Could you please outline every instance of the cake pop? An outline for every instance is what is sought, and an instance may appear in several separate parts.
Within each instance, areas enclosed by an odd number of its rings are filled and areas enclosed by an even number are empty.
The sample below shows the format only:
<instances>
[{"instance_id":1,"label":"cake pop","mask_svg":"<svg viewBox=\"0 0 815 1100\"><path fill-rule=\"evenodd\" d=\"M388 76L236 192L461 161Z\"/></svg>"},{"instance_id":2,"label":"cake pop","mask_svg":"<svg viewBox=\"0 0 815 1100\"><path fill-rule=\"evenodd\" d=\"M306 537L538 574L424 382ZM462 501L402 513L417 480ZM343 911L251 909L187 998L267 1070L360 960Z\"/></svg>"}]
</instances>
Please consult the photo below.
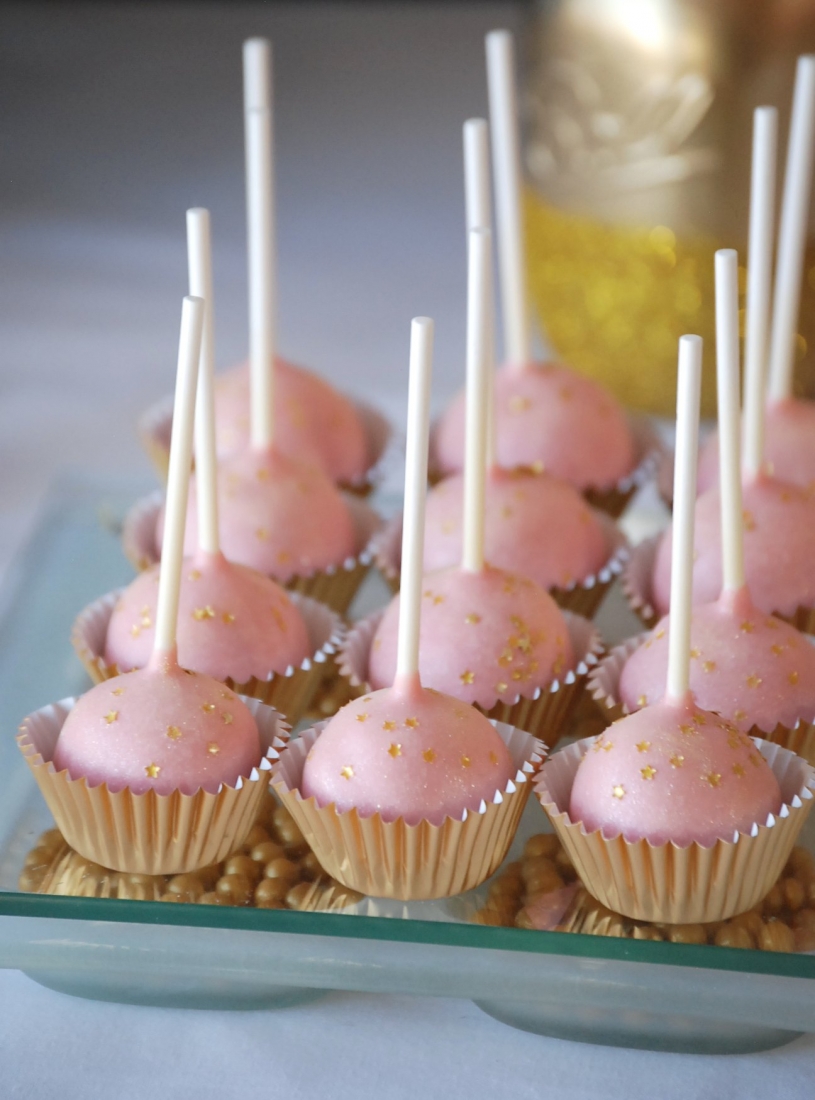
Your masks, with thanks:
<instances>
[{"instance_id":1,"label":"cake pop","mask_svg":"<svg viewBox=\"0 0 815 1100\"><path fill-rule=\"evenodd\" d=\"M523 251L520 162L512 35L505 31L492 31L486 39L496 198L501 292L507 363L495 377L495 459L504 468L527 467L546 471L567 481L578 490L610 491L637 466L636 448L625 414L618 402L603 387L558 364L532 362ZM466 397L460 392L437 424L433 438L433 464L443 476L463 469Z\"/></svg>"},{"instance_id":2,"label":"cake pop","mask_svg":"<svg viewBox=\"0 0 815 1100\"><path fill-rule=\"evenodd\" d=\"M808 229L809 201L815 152L815 55L798 58L780 222L770 349L770 383L764 415L763 459L772 475L810 491L815 485L815 402L793 396L792 387L797 336L797 322ZM747 330L749 347L752 326L758 328L754 340L755 352L763 357L767 351L767 319L769 315L769 287L772 258L773 204L776 159L774 129L762 163L757 165L755 147L753 172L763 171L765 207L759 232L763 256L757 289L761 300L757 302L748 284ZM716 436L710 438L700 454L699 487L702 492L715 484L719 462ZM751 241L751 270L754 252Z\"/></svg>"},{"instance_id":3,"label":"cake pop","mask_svg":"<svg viewBox=\"0 0 815 1100\"><path fill-rule=\"evenodd\" d=\"M112 794L127 788L134 795L152 791L161 796L176 791L189 795L200 790L216 794L224 785L233 786L257 767L262 757L258 727L249 709L235 694L210 677L186 672L177 664L176 629L182 561L182 534L192 447L193 416L203 317L203 301L190 296L184 300L168 496L168 519L164 536L164 569L160 578L153 653L146 668L98 684L77 701L62 726L52 759L57 772L66 769L72 779L84 779L91 788L103 783Z\"/></svg>"}]
</instances>

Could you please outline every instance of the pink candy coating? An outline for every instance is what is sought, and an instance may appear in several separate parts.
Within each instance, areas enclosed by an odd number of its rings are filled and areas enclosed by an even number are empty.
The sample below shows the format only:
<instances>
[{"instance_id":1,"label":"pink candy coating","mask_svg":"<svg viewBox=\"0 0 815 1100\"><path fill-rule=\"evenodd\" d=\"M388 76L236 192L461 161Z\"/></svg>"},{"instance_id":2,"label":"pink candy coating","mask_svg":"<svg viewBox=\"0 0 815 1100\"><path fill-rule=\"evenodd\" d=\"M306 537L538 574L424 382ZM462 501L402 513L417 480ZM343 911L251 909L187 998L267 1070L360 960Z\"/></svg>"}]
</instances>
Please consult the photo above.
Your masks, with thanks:
<instances>
[{"instance_id":1,"label":"pink candy coating","mask_svg":"<svg viewBox=\"0 0 815 1100\"><path fill-rule=\"evenodd\" d=\"M513 704L519 695L530 697L575 666L575 659L564 616L550 596L532 581L489 567L479 572L468 572L454 566L424 576L420 631L419 671L424 685L489 710L499 700ZM369 658L369 680L374 690L393 684L396 672L397 644L400 598L396 595L387 608L374 637Z\"/></svg>"},{"instance_id":2,"label":"pink candy coating","mask_svg":"<svg viewBox=\"0 0 815 1100\"><path fill-rule=\"evenodd\" d=\"M682 848L695 842L707 848L719 840L732 840L735 832L749 833L754 824L765 824L769 815L780 811L782 799L777 779L751 739L726 720L697 707L689 695L681 703L660 702L617 721L595 741L578 766L572 787L569 814L573 821L581 821L586 831L602 830L607 839L619 835L632 842L645 839L655 846L670 842Z\"/></svg>"},{"instance_id":3,"label":"pink candy coating","mask_svg":"<svg viewBox=\"0 0 815 1100\"><path fill-rule=\"evenodd\" d=\"M485 558L493 566L533 580L543 588L567 587L597 573L608 562L611 552L602 522L575 489L564 482L544 474L493 469L487 478L485 508ZM424 567L429 572L460 563L463 538L463 476L453 475L436 485L427 495L424 552Z\"/></svg>"},{"instance_id":4,"label":"pink candy coating","mask_svg":"<svg viewBox=\"0 0 815 1100\"><path fill-rule=\"evenodd\" d=\"M284 455L317 462L333 481L351 482L362 477L370 464L364 427L352 402L313 372L278 358L275 362L275 407L274 430L276 444ZM247 447L250 435L250 387L248 366L243 364L215 377L216 429L219 456Z\"/></svg>"},{"instance_id":5,"label":"pink candy coating","mask_svg":"<svg viewBox=\"0 0 815 1100\"><path fill-rule=\"evenodd\" d=\"M284 584L295 576L308 575L342 563L357 553L355 529L349 510L341 494L321 470L283 455L275 448L264 450L246 449L221 459L218 466L218 489L221 548L227 559L252 567ZM191 480L185 532L185 554L193 554L197 547L198 515L195 476ZM160 547L163 528L163 509L157 525L157 542Z\"/></svg>"},{"instance_id":6,"label":"pink candy coating","mask_svg":"<svg viewBox=\"0 0 815 1100\"><path fill-rule=\"evenodd\" d=\"M793 614L798 607L812 607L815 602L815 500L805 490L762 474L743 485L745 575L756 608L766 613ZM693 570L693 604L711 603L717 599L722 587L722 564L719 491L713 487L697 498L695 513L695 558ZM660 615L668 612L670 597L671 531L668 527L658 548L652 583L653 602Z\"/></svg>"},{"instance_id":7,"label":"pink candy coating","mask_svg":"<svg viewBox=\"0 0 815 1100\"><path fill-rule=\"evenodd\" d=\"M815 487L815 402L801 399L788 399L767 404L765 415L764 444L764 463L774 477L808 489ZM701 492L717 483L719 472L718 434L713 432L700 452L696 491Z\"/></svg>"},{"instance_id":8,"label":"pink candy coating","mask_svg":"<svg viewBox=\"0 0 815 1100\"><path fill-rule=\"evenodd\" d=\"M769 734L779 722L791 729L800 718L808 722L815 719L815 649L797 630L783 620L763 614L754 606L746 587L736 592L725 592L715 603L700 605L692 610L690 688L699 706L720 714L746 733L754 724ZM663 699L667 678L669 618L665 617L626 662L619 681L619 699L631 712Z\"/></svg>"},{"instance_id":9,"label":"pink candy coating","mask_svg":"<svg viewBox=\"0 0 815 1100\"><path fill-rule=\"evenodd\" d=\"M241 684L253 677L265 680L271 672L284 673L289 666L297 668L311 654L308 633L301 614L283 589L272 580L252 569L229 562L222 554L199 553L184 561L181 577L177 634L178 658L182 667L222 680L229 678ZM110 617L104 657L123 672L148 665L153 647L160 566L156 565L139 575L122 594Z\"/></svg>"},{"instance_id":10,"label":"pink candy coating","mask_svg":"<svg viewBox=\"0 0 815 1100\"><path fill-rule=\"evenodd\" d=\"M240 776L247 777L261 760L259 732L251 712L235 694L213 678L183 671L172 656L162 655L146 668L99 683L80 698L65 720L52 758L57 771L67 769L74 780L84 777L91 787L105 782L112 793L127 787L136 794L151 790L163 796L177 790L190 795L201 789L215 794L222 784L233 785Z\"/></svg>"},{"instance_id":11,"label":"pink candy coating","mask_svg":"<svg viewBox=\"0 0 815 1100\"><path fill-rule=\"evenodd\" d=\"M423 820L439 826L447 816L460 820L464 810L477 811L482 801L490 802L499 790L503 792L514 771L508 750L491 723L479 712L456 699L418 686L418 681L406 690L387 688L348 703L331 719L307 755L300 788L304 798L314 797L321 807L334 803L339 813L355 808L364 817L379 813L386 823L401 817L411 826Z\"/></svg>"},{"instance_id":12,"label":"pink candy coating","mask_svg":"<svg viewBox=\"0 0 815 1100\"><path fill-rule=\"evenodd\" d=\"M609 489L633 470L636 461L634 441L622 407L605 388L565 367L550 363L533 363L520 367L506 365L495 374L494 407L496 462L506 469L522 466L542 469L582 490L589 488ZM462 389L455 398L434 429L434 454L437 465L445 475L463 470L466 396Z\"/></svg>"}]
</instances>

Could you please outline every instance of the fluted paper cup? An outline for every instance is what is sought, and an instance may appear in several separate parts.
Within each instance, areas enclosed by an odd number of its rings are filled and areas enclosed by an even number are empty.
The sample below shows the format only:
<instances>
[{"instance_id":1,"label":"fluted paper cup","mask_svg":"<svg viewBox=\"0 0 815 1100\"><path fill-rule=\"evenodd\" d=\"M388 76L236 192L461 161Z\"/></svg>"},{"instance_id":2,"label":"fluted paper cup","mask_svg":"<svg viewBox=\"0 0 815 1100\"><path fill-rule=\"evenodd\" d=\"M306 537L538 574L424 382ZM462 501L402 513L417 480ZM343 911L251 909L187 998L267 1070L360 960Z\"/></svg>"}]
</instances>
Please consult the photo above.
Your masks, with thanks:
<instances>
[{"instance_id":1,"label":"fluted paper cup","mask_svg":"<svg viewBox=\"0 0 815 1100\"><path fill-rule=\"evenodd\" d=\"M604 528L609 549L609 557L600 570L567 587L553 586L548 591L559 607L589 619L593 617L617 577L622 575L628 560L629 546L625 536L618 526L606 514L597 513ZM385 523L373 537L371 547L374 563L393 593L397 593L400 588L402 516L398 515Z\"/></svg>"},{"instance_id":2,"label":"fluted paper cup","mask_svg":"<svg viewBox=\"0 0 815 1100\"><path fill-rule=\"evenodd\" d=\"M381 524L381 519L362 498L345 493L344 496L355 528L357 545L355 555L319 571L290 578L284 585L286 589L322 602L342 615L347 611L373 562L373 539ZM160 550L156 538L157 523L165 494L159 490L137 501L125 517L122 534L122 545L125 555L137 571L143 571L160 560Z\"/></svg>"},{"instance_id":3,"label":"fluted paper cup","mask_svg":"<svg viewBox=\"0 0 815 1100\"><path fill-rule=\"evenodd\" d=\"M266 677L237 682L230 676L222 681L238 694L251 697L273 707L294 726L304 716L324 682L336 673L335 656L344 638L346 629L338 614L317 601L293 592L291 598L304 620L312 653L296 667L290 665L281 673L270 672ZM115 663L106 663L104 656L108 627L113 610L123 590L119 589L95 600L78 615L71 632L71 643L93 682L98 683L119 675L121 671Z\"/></svg>"},{"instance_id":4,"label":"fluted paper cup","mask_svg":"<svg viewBox=\"0 0 815 1100\"><path fill-rule=\"evenodd\" d=\"M287 740L289 729L275 710L253 699L244 698L259 727L263 756L249 775L239 778L233 786L223 784L216 794L200 790L189 796L178 791L160 796L153 790L134 795L129 788L113 793L103 784L91 787L84 778L72 779L67 770L57 771L52 762L59 733L75 701L72 697L41 709L28 716L19 727L17 742L64 839L80 856L113 870L152 875L190 872L223 860L243 842L256 819L268 785L271 770Z\"/></svg>"},{"instance_id":5,"label":"fluted paper cup","mask_svg":"<svg viewBox=\"0 0 815 1100\"><path fill-rule=\"evenodd\" d=\"M376 408L360 401L353 401L354 405L361 420L366 441L368 466L362 475L350 481L340 483L341 488L356 495L368 496L381 480L382 470L393 435L392 425ZM166 483L168 474L170 441L172 425L173 401L172 394L150 406L140 417L137 426L139 440L162 481Z\"/></svg>"},{"instance_id":6,"label":"fluted paper cup","mask_svg":"<svg viewBox=\"0 0 815 1100\"><path fill-rule=\"evenodd\" d=\"M590 670L596 665L603 648L602 639L592 623L579 616L563 612L576 660L576 666L546 687L536 689L526 696L519 692L513 703L489 700L489 705L474 704L487 718L527 731L540 740L551 750L563 733L582 693ZM374 636L384 613L381 609L356 623L344 639L338 655L339 672L347 681L355 698L372 690L368 679L370 654Z\"/></svg>"},{"instance_id":7,"label":"fluted paper cup","mask_svg":"<svg viewBox=\"0 0 815 1100\"><path fill-rule=\"evenodd\" d=\"M581 823L571 819L568 810L574 777L581 759L597 739L589 738L571 744L553 756L542 768L534 787L538 797L587 891L610 910L638 920L671 923L704 923L723 920L752 908L768 893L782 871L814 800L815 772L803 759L778 745L758 738L752 739L774 772L784 801L779 812L731 841L718 840L708 848L695 843L683 848L670 843L654 845L645 840L629 842L620 835L609 839L599 830L587 832Z\"/></svg>"},{"instance_id":8,"label":"fluted paper cup","mask_svg":"<svg viewBox=\"0 0 815 1100\"><path fill-rule=\"evenodd\" d=\"M313 797L304 800L299 791L307 754L327 723L320 723L290 743L272 771L272 788L294 818L321 866L336 880L361 894L405 900L423 900L451 896L473 888L489 877L503 861L514 836L531 787L531 781L545 752L544 746L528 733L499 723L493 724L509 749L516 775L488 804L483 801L477 811L465 811L460 821L447 818L440 826L424 821L410 826L401 818L385 823L378 813L364 818L354 809L338 813L333 804L321 808Z\"/></svg>"}]
</instances>

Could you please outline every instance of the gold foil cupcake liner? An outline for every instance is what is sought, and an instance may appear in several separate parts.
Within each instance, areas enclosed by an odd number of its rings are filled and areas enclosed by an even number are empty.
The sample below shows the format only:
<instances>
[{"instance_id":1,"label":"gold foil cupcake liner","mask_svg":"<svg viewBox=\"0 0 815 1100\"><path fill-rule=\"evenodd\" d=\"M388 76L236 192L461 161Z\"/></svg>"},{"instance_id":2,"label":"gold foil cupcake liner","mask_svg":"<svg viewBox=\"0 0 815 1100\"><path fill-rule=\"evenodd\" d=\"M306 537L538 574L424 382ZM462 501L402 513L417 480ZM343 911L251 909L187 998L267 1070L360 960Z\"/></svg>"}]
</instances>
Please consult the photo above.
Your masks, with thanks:
<instances>
[{"instance_id":1,"label":"gold foil cupcake liner","mask_svg":"<svg viewBox=\"0 0 815 1100\"><path fill-rule=\"evenodd\" d=\"M606 654L590 671L587 682L587 690L609 724L630 713L628 707L619 699L619 684L623 668L630 657L648 637L648 633L643 633L625 641ZM793 728L780 723L771 731L764 731L754 724L748 732L751 737L763 739L778 744L803 758L811 765L815 766L815 723L799 720Z\"/></svg>"},{"instance_id":2,"label":"gold foil cupcake liner","mask_svg":"<svg viewBox=\"0 0 815 1100\"><path fill-rule=\"evenodd\" d=\"M270 672L267 677L238 682L229 676L222 681L237 694L250 697L273 707L293 725L300 721L311 705L324 682L334 676L336 670L335 657L347 631L338 614L317 601L293 592L291 598L305 622L312 653L298 667L288 666L283 673ZM93 682L98 683L119 675L121 671L116 664L108 664L104 657L109 622L116 603L122 594L121 588L97 599L78 615L71 632L71 643Z\"/></svg>"},{"instance_id":3,"label":"gold foil cupcake liner","mask_svg":"<svg viewBox=\"0 0 815 1100\"><path fill-rule=\"evenodd\" d=\"M561 609L592 619L610 588L618 577L622 575L629 557L629 545L624 534L612 519L602 513L597 513L605 531L610 555L603 567L595 573L567 587L555 586L549 589L549 593ZM370 544L374 562L394 595L399 591L400 585L402 517L398 515L386 522L374 536Z\"/></svg>"},{"instance_id":4,"label":"gold foil cupcake liner","mask_svg":"<svg viewBox=\"0 0 815 1100\"><path fill-rule=\"evenodd\" d=\"M343 493L354 525L357 541L356 554L335 565L330 565L324 570L292 577L283 585L287 589L325 604L342 616L346 613L373 562L373 540L383 521L361 497ZM156 540L156 529L158 517L164 498L163 492L159 490L136 502L127 514L123 523L122 544L125 555L137 571L144 571L160 560L160 552Z\"/></svg>"},{"instance_id":5,"label":"gold foil cupcake liner","mask_svg":"<svg viewBox=\"0 0 815 1100\"><path fill-rule=\"evenodd\" d=\"M545 763L534 786L538 797L586 889L598 902L616 913L639 920L670 923L706 923L724 919L752 908L768 893L780 875L812 805L815 772L802 758L776 744L755 737L754 742L774 772L784 801L779 812L731 841L719 840L707 848L695 843L683 848L670 843L654 845L645 840L629 842L620 835L607 839L599 829L587 833L582 824L571 820L568 809L575 772L583 756L596 740L588 738L565 747Z\"/></svg>"},{"instance_id":6,"label":"gold foil cupcake liner","mask_svg":"<svg viewBox=\"0 0 815 1100\"><path fill-rule=\"evenodd\" d=\"M306 756L327 723L320 723L290 743L272 771L272 788L293 817L324 870L347 887L367 895L405 900L425 900L451 896L476 887L493 873L505 857L514 836L536 771L546 750L531 734L494 722L511 755L516 774L489 804L483 801L476 811L465 811L459 821L448 817L440 826L424 821L408 826L402 817L386 823L378 813L364 818L354 809L338 814L333 803L321 808L313 797L304 800L299 790Z\"/></svg>"},{"instance_id":7,"label":"gold foil cupcake liner","mask_svg":"<svg viewBox=\"0 0 815 1100\"><path fill-rule=\"evenodd\" d=\"M596 665L603 650L602 639L593 624L579 616L564 611L564 616L577 662L576 667L546 687L536 689L532 696L517 695L513 703L494 702L489 707L476 702L474 706L491 720L524 730L539 739L551 750L564 731L582 694L590 670ZM372 690L368 679L369 659L374 636L385 611L380 610L355 623L343 641L337 658L340 673L347 681L355 698Z\"/></svg>"},{"instance_id":8,"label":"gold foil cupcake liner","mask_svg":"<svg viewBox=\"0 0 815 1100\"><path fill-rule=\"evenodd\" d=\"M104 784L90 786L84 778L72 779L66 769L58 772L51 761L59 734L75 699L67 699L34 712L20 725L17 741L59 829L69 846L90 861L120 872L153 875L189 872L219 862L240 846L257 818L268 784L270 772L288 738L288 727L276 711L254 699L243 699L257 721L264 755L249 776L240 777L233 786L223 784L216 794L201 790L189 795L177 791L163 796L151 790L137 795L127 788L114 793Z\"/></svg>"},{"instance_id":9,"label":"gold foil cupcake liner","mask_svg":"<svg viewBox=\"0 0 815 1100\"><path fill-rule=\"evenodd\" d=\"M622 574L621 586L630 606L647 628L652 629L661 617L653 604L652 581L658 549L662 536L658 535L644 540L631 550ZM815 608L799 606L793 613L785 613L777 610L773 611L773 615L789 623L803 634L815 634Z\"/></svg>"},{"instance_id":10,"label":"gold foil cupcake liner","mask_svg":"<svg viewBox=\"0 0 815 1100\"><path fill-rule=\"evenodd\" d=\"M661 465L665 460L666 451L649 418L645 416L629 415L629 422L634 442L636 463L632 471L619 480L616 485L608 489L587 488L582 494L593 507L616 520L621 516L636 493L656 477ZM431 430L428 470L428 480L431 487L439 483L446 475L442 472L435 458L435 430Z\"/></svg>"},{"instance_id":11,"label":"gold foil cupcake liner","mask_svg":"<svg viewBox=\"0 0 815 1100\"><path fill-rule=\"evenodd\" d=\"M368 464L366 471L359 477L348 482L339 482L340 487L350 493L364 497L369 495L380 482L389 446L393 438L393 431L389 421L374 407L360 401L352 401L361 421L366 441ZM138 438L162 482L166 483L168 474L170 441L172 425L173 401L171 394L147 409L139 418L137 425Z\"/></svg>"}]
</instances>

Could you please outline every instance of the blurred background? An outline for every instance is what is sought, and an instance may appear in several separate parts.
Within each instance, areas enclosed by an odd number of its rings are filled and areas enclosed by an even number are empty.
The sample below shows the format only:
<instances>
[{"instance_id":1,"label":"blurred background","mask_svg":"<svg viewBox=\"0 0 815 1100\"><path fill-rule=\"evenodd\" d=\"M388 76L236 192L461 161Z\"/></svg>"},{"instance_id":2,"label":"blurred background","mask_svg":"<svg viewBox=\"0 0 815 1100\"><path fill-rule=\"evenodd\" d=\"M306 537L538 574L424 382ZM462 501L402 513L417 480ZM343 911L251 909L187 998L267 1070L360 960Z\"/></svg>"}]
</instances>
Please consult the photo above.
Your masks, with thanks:
<instances>
[{"instance_id":1,"label":"blurred background","mask_svg":"<svg viewBox=\"0 0 815 1100\"><path fill-rule=\"evenodd\" d=\"M227 367L246 353L246 272L240 46L249 34L274 40L280 351L401 420L404 409L409 318L425 312L438 321L434 403L441 408L463 378L465 267L461 124L486 112L483 35L498 25L517 32L522 61L530 289L549 342L561 357L612 385L627 403L669 416L672 412L677 335L696 330L708 337L707 412L712 412L712 253L722 245L745 247L751 109L763 101L779 105L785 145L795 54L815 48L815 4L810 0L550 0L540 3L40 3L0 4L0 571L20 543L53 474L69 468L151 476L134 434L137 414L172 387L181 296L186 290L185 208L207 205L214 221L217 363ZM799 388L815 394L815 253L810 253L799 341Z\"/></svg>"}]
</instances>

